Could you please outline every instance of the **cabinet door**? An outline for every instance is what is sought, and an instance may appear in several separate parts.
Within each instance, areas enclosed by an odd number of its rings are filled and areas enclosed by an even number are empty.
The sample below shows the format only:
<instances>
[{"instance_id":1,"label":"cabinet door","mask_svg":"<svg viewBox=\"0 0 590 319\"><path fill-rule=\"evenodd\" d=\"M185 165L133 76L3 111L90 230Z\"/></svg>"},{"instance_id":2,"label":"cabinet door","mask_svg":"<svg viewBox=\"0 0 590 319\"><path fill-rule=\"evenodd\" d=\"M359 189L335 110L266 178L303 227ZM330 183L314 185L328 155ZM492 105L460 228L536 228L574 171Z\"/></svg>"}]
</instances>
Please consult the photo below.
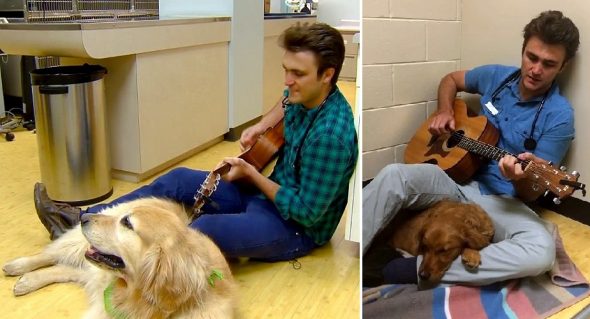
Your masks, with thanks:
<instances>
[{"instance_id":1,"label":"cabinet door","mask_svg":"<svg viewBox=\"0 0 590 319\"><path fill-rule=\"evenodd\" d=\"M346 55L344 61L341 71L340 76L340 78L347 79L356 79L357 69L357 55Z\"/></svg>"},{"instance_id":2,"label":"cabinet door","mask_svg":"<svg viewBox=\"0 0 590 319\"><path fill-rule=\"evenodd\" d=\"M345 46L345 54L348 55L357 55L358 53L358 48L359 44L353 42L353 34L342 34Z\"/></svg>"}]
</instances>

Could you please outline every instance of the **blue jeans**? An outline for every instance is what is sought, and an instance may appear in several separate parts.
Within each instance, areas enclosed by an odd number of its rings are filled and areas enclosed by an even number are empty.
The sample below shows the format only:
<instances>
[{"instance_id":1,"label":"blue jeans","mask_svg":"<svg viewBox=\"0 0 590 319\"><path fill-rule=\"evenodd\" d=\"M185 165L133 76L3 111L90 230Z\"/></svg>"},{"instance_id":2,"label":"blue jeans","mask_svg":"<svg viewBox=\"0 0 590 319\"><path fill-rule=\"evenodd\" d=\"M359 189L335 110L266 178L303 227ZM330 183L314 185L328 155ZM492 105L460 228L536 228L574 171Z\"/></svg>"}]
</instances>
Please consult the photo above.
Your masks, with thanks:
<instances>
[{"instance_id":1,"label":"blue jeans","mask_svg":"<svg viewBox=\"0 0 590 319\"><path fill-rule=\"evenodd\" d=\"M302 226L293 220L284 220L280 215L275 205L270 200L261 198L258 191L221 180L217 189L212 195L211 200L218 205L214 207L208 203L204 205L203 210L204 214L190 224L191 227L197 229L207 235L217 244L227 257L248 257L265 261L272 261L291 260L308 254L317 246L310 237L305 234ZM186 168L176 168L154 180L151 184L142 187L107 204L100 204L88 208L86 213L96 213L103 209L112 205L146 197L161 197L170 199L191 207L194 203L194 195L208 174L208 172L193 170Z\"/></svg>"}]
</instances>

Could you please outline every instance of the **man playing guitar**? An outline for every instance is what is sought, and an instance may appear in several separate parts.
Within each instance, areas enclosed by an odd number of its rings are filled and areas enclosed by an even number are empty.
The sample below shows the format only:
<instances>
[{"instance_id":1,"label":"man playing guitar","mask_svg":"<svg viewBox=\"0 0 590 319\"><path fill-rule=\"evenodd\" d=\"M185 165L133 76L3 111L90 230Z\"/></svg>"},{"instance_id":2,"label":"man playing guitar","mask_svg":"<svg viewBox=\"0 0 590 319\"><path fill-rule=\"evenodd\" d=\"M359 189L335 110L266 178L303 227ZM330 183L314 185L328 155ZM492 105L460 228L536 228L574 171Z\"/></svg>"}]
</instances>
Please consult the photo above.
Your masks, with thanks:
<instances>
[{"instance_id":1,"label":"man playing guitar","mask_svg":"<svg viewBox=\"0 0 590 319\"><path fill-rule=\"evenodd\" d=\"M290 260L307 254L330 240L344 211L347 201L349 180L352 175L358 155L357 137L351 108L336 85L344 58L344 41L339 31L325 24L293 25L282 33L280 43L285 50L283 61L286 90L275 106L258 123L243 132L239 143L244 151L249 149L263 133L281 121L284 126L284 144L279 151L277 163L270 177L266 177L242 157L225 158L221 166L229 164L229 170L216 174L184 168L177 168L157 178L151 183L115 200L107 205L111 205L142 197L154 196L170 198L192 208L198 200L206 199L193 211L190 225L211 237L227 257L247 257L268 261ZM35 186L35 203L39 217L54 239L79 221L80 209L50 201L42 183ZM97 213L106 205L96 205L87 209L86 213ZM209 190L206 186L209 182L213 185Z\"/></svg>"},{"instance_id":2,"label":"man playing guitar","mask_svg":"<svg viewBox=\"0 0 590 319\"><path fill-rule=\"evenodd\" d=\"M429 125L430 134L437 136L455 131L454 101L458 90L481 95L481 112L499 132L498 147L518 157L507 155L502 158L484 163L469 182L458 184L436 165L424 164L393 164L385 167L363 191L363 244L365 253L375 237L401 209L421 210L444 198L460 201L472 201L482 206L492 219L496 229L493 243L481 251L483 263L476 272L469 272L458 258L443 277L442 283L459 283L483 285L498 281L540 274L550 269L555 257L554 241L541 219L516 196L529 200L538 197L530 181L523 160L545 165L549 161L560 163L574 136L573 111L569 103L559 92L555 79L575 54L579 44L578 30L571 20L558 11L546 11L525 25L520 68L497 65L486 65L466 71L455 71L442 78L438 90L438 110ZM389 282L421 282L415 268L422 260L393 259L384 267L385 280Z\"/></svg>"}]
</instances>

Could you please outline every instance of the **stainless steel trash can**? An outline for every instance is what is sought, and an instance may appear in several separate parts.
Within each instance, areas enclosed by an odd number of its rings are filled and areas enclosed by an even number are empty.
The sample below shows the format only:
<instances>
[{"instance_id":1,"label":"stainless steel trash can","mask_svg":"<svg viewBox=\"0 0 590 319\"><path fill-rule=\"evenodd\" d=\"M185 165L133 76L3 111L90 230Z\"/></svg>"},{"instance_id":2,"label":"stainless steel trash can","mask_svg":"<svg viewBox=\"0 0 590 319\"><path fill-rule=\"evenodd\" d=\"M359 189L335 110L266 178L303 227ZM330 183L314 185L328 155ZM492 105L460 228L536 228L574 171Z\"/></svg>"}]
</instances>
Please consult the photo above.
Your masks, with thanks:
<instances>
[{"instance_id":1,"label":"stainless steel trash can","mask_svg":"<svg viewBox=\"0 0 590 319\"><path fill-rule=\"evenodd\" d=\"M103 79L107 71L103 66L86 64L77 66L62 66L31 70L31 79L39 155L41 178L51 199L76 205L84 205L97 202L109 197L112 193L110 152L109 148L105 104L105 92Z\"/></svg>"}]
</instances>

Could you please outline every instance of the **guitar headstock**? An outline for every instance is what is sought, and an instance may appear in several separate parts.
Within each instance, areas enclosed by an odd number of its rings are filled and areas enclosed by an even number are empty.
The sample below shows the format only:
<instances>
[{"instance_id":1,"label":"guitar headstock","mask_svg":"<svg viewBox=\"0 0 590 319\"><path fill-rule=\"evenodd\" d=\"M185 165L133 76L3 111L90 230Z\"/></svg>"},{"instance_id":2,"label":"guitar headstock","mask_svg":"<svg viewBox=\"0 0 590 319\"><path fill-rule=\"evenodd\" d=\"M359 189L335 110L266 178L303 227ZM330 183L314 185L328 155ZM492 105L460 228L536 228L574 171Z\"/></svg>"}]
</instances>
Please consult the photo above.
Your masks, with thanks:
<instances>
[{"instance_id":1,"label":"guitar headstock","mask_svg":"<svg viewBox=\"0 0 590 319\"><path fill-rule=\"evenodd\" d=\"M525 171L529 179L534 182L533 188L538 187L534 190L543 189L555 195L554 202L559 205L560 200L570 196L577 190L581 190L584 197L586 195L585 184L577 182L580 175L578 172L574 171L570 173L563 166L558 169L550 164L541 164L532 162L526 167Z\"/></svg>"},{"instance_id":2,"label":"guitar headstock","mask_svg":"<svg viewBox=\"0 0 590 319\"><path fill-rule=\"evenodd\" d=\"M195 194L194 198L195 202L189 216L189 224L201 215L201 210L204 205L209 201L210 201L209 197L212 193L216 191L218 185L222 175L219 174L219 168L209 173Z\"/></svg>"}]
</instances>

